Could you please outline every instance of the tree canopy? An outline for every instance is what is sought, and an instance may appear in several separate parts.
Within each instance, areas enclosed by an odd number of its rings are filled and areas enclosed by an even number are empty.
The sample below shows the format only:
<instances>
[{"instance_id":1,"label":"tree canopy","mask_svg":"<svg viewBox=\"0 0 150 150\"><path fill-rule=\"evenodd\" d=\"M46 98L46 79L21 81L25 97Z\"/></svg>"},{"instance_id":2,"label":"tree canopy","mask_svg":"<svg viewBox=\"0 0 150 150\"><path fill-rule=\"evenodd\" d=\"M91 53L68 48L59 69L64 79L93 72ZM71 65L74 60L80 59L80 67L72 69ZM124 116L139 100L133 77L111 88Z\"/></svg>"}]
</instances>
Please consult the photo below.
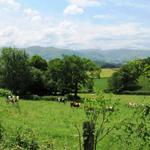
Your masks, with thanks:
<instances>
[{"instance_id":1,"label":"tree canopy","mask_svg":"<svg viewBox=\"0 0 150 150\"><path fill-rule=\"evenodd\" d=\"M74 55L70 56L63 56L63 58L58 58L51 60L47 63L47 61L40 56L36 55L30 58L28 54L24 51L19 49L13 48L4 48L1 53L0 68L0 86L6 88L7 88L15 93L20 95L33 94L42 95L61 94L61 95L74 93L75 97L82 87L88 87L91 92L93 85L93 76L97 76L96 74L100 75L100 68L95 63L88 59L83 58Z\"/></svg>"}]
</instances>

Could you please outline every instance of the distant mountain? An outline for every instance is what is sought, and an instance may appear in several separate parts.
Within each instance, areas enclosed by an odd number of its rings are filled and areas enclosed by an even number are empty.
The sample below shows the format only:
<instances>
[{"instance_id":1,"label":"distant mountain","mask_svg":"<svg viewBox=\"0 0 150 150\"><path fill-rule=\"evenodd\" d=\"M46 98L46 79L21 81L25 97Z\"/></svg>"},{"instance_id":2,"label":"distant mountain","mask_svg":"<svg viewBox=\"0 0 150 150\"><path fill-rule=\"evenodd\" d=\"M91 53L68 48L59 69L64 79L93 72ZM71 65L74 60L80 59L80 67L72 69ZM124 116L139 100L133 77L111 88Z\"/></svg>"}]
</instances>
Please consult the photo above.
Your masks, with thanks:
<instances>
[{"instance_id":1,"label":"distant mountain","mask_svg":"<svg viewBox=\"0 0 150 150\"><path fill-rule=\"evenodd\" d=\"M32 56L37 54L41 56L47 60L55 58L60 58L64 55L77 55L81 57L86 57L91 59L97 62L114 63L118 64L120 63L127 62L127 61L139 58L143 58L150 57L150 50L141 50L125 49L109 50L91 49L78 50L64 49L52 47L46 47L35 46L31 47L25 48L26 52L30 55Z\"/></svg>"},{"instance_id":2,"label":"distant mountain","mask_svg":"<svg viewBox=\"0 0 150 150\"><path fill-rule=\"evenodd\" d=\"M59 57L59 58L63 56L64 55L72 55L74 54L82 57L86 57L91 59L95 61L113 63L120 63L128 61L133 59L142 58L150 57L150 51L146 50L129 50L125 49L109 50L100 50L96 49L78 50L62 49L53 47L43 47L36 46L32 47L26 48L24 49L32 56L36 54L40 55L46 59L48 60L51 59Z\"/></svg>"}]
</instances>

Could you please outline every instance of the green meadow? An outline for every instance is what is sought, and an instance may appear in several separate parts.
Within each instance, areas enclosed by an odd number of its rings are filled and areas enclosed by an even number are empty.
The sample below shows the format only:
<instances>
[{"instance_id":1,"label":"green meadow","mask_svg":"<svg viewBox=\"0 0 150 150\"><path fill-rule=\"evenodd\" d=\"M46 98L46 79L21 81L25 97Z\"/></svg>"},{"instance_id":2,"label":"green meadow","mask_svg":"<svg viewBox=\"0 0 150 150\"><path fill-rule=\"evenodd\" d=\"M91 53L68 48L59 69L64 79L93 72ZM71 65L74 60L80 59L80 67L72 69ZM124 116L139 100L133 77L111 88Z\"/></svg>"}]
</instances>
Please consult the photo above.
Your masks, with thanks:
<instances>
[{"instance_id":1,"label":"green meadow","mask_svg":"<svg viewBox=\"0 0 150 150\"><path fill-rule=\"evenodd\" d=\"M17 104L8 104L5 102L5 98L1 97L0 100L0 116L1 114L0 120L3 125L7 131L6 137L11 143L11 136L12 138L20 127L23 130L28 129L32 129L37 141L41 146L46 143L50 143L54 149L59 150L67 149L68 150L74 150L78 149L78 133L75 127L77 125L82 134L82 124L85 119L84 106L82 103L80 108L71 108L69 103L64 104L62 103L47 101L38 101L22 100ZM150 96L142 96L120 95L104 95L108 98L112 98L113 101L117 99L120 104L120 113L112 118L113 123L117 123L118 120L122 120L130 116L130 111L127 106L129 102L141 104L150 104ZM113 138L112 134L111 134L98 144L99 149L109 149L110 144L114 150L121 148L121 144L119 145L116 143L109 140ZM81 94L80 96L83 98L94 98L94 94Z\"/></svg>"},{"instance_id":2,"label":"green meadow","mask_svg":"<svg viewBox=\"0 0 150 150\"><path fill-rule=\"evenodd\" d=\"M36 141L40 147L40 149L69 150L79 150L79 135L76 126L79 128L81 135L82 133L82 127L83 123L86 119L84 109L84 104L82 103L80 108L71 108L69 102L63 103L41 100L36 101L20 99L19 103L13 104L9 104L5 102L6 98L1 96L0 101L0 122L5 129L5 133L6 145L10 145L14 143L14 140L17 132L21 133L21 132L26 130L31 129ZM119 112L111 118L110 126L116 124L120 121L131 117L133 110L128 107L128 103L135 103L139 105L144 104L150 104L150 96L134 95L118 95L102 93L106 99L110 99L119 103ZM116 136L123 134L121 130L117 131L118 130L113 130L111 134L110 134L98 144L98 149L107 150L131 149L136 150L138 144L138 140L132 145L128 149L126 144L122 144L120 141L116 141ZM105 90L108 86L108 80L114 70L110 72L110 68L102 71L103 73L103 77L94 80L94 91L100 91ZM80 94L80 97L84 99L94 99L96 94ZM141 80L141 84L145 83ZM45 145L49 145L46 148Z\"/></svg>"}]
</instances>

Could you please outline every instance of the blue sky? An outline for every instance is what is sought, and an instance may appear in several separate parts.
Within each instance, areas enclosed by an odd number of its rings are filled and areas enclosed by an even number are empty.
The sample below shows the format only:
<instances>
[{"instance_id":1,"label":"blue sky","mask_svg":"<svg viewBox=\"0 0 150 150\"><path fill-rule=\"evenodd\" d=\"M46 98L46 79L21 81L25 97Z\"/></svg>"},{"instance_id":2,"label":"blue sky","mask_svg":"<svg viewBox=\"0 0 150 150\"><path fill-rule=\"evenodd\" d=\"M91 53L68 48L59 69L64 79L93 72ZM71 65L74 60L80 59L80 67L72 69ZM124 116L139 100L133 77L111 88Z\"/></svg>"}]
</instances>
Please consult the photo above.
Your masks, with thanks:
<instances>
[{"instance_id":1,"label":"blue sky","mask_svg":"<svg viewBox=\"0 0 150 150\"><path fill-rule=\"evenodd\" d=\"M0 47L5 46L25 47L38 45L39 46L52 46L64 48L79 49L104 49L102 50L113 49L127 48L134 49L144 49L149 50L150 44L150 18L149 20L150 12L150 0L82 0L0 0Z\"/></svg>"}]
</instances>

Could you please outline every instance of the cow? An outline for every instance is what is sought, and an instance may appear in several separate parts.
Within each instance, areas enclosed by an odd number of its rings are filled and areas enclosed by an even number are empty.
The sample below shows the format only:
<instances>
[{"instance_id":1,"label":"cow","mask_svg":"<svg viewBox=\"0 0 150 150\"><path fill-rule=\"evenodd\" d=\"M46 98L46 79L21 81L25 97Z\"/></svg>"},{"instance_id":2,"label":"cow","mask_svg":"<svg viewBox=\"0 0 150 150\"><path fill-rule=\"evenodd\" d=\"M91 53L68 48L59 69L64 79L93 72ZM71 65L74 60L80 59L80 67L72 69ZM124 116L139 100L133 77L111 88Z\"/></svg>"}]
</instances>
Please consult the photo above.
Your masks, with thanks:
<instances>
[{"instance_id":1,"label":"cow","mask_svg":"<svg viewBox=\"0 0 150 150\"><path fill-rule=\"evenodd\" d=\"M9 103L11 102L12 103L18 102L19 100L19 96L10 95L8 96L7 97L6 102Z\"/></svg>"},{"instance_id":2,"label":"cow","mask_svg":"<svg viewBox=\"0 0 150 150\"><path fill-rule=\"evenodd\" d=\"M57 100L58 102L62 102L65 103L67 99L64 97L58 97Z\"/></svg>"},{"instance_id":3,"label":"cow","mask_svg":"<svg viewBox=\"0 0 150 150\"><path fill-rule=\"evenodd\" d=\"M78 102L72 101L74 102L70 102L70 106L73 107L80 107L80 103Z\"/></svg>"},{"instance_id":4,"label":"cow","mask_svg":"<svg viewBox=\"0 0 150 150\"><path fill-rule=\"evenodd\" d=\"M112 106L106 106L106 111L113 112L114 112L114 107Z\"/></svg>"}]
</instances>

